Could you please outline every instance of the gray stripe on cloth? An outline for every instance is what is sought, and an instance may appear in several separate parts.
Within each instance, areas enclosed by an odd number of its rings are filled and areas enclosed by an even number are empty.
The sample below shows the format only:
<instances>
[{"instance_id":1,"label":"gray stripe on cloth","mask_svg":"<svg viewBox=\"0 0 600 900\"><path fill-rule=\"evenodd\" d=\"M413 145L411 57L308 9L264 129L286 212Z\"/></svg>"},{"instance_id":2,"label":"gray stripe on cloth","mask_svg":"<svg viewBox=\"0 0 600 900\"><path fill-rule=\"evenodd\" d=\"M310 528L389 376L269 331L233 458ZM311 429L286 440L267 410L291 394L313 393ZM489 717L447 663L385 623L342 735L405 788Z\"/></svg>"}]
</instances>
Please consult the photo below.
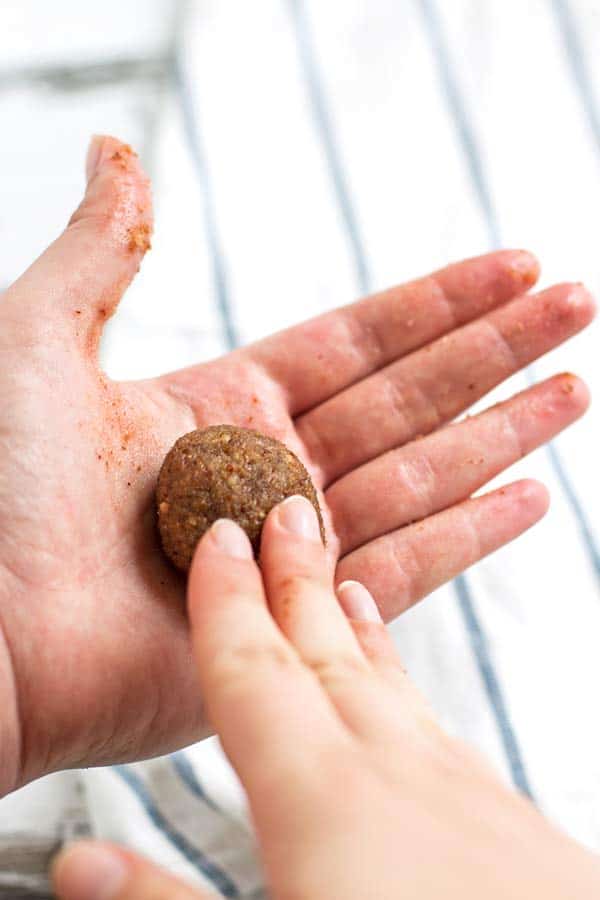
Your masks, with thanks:
<instances>
[{"instance_id":1,"label":"gray stripe on cloth","mask_svg":"<svg viewBox=\"0 0 600 900\"><path fill-rule=\"evenodd\" d=\"M496 248L501 243L499 225L475 132L468 116L466 106L457 81L437 9L434 0L417 0L421 10L425 24L425 29L429 39L437 65L439 78L447 104L451 113L468 166L471 178L474 184L478 200L484 214L491 246Z\"/></svg>"},{"instance_id":2,"label":"gray stripe on cloth","mask_svg":"<svg viewBox=\"0 0 600 900\"><path fill-rule=\"evenodd\" d=\"M226 348L230 350L238 346L239 340L233 317L227 267L218 228L215 202L211 177L200 128L199 119L195 109L193 99L182 56L182 52L179 48L175 55L173 75L182 114L184 129L189 151L196 170L203 197L203 215L209 252L212 260L213 280Z\"/></svg>"},{"instance_id":3,"label":"gray stripe on cloth","mask_svg":"<svg viewBox=\"0 0 600 900\"><path fill-rule=\"evenodd\" d=\"M154 83L167 80L172 65L169 56L149 56L147 57L124 57L120 59L101 60L82 63L64 64L51 64L35 66L13 67L9 69L0 69L0 91L24 87L31 87L54 90L69 93L93 90L103 87L140 82Z\"/></svg>"},{"instance_id":4,"label":"gray stripe on cloth","mask_svg":"<svg viewBox=\"0 0 600 900\"><path fill-rule=\"evenodd\" d=\"M156 802L142 778L133 771L131 767L119 765L112 767L112 771L128 786L137 798L153 825L161 834L181 855L188 862L206 879L227 898L237 898L241 897L240 891L227 873L208 858L201 849L193 845L183 833L170 823Z\"/></svg>"},{"instance_id":5,"label":"gray stripe on cloth","mask_svg":"<svg viewBox=\"0 0 600 900\"><path fill-rule=\"evenodd\" d=\"M0 838L0 900L23 898L43 898L52 896L48 875L48 871L52 858L61 849L62 843L58 833L45 835L38 833L17 832L3 834Z\"/></svg>"},{"instance_id":6,"label":"gray stripe on cloth","mask_svg":"<svg viewBox=\"0 0 600 900\"><path fill-rule=\"evenodd\" d=\"M550 0L564 44L566 54L578 92L598 149L600 151L600 115L593 87L593 80L588 69L583 45L579 33L575 16L568 0Z\"/></svg>"},{"instance_id":7,"label":"gray stripe on cloth","mask_svg":"<svg viewBox=\"0 0 600 900\"><path fill-rule=\"evenodd\" d=\"M170 755L170 759L174 769L182 781L190 791L193 794L200 799L215 812L222 813L222 811L219 807L209 795L199 780L190 761L187 757L185 751L179 751Z\"/></svg>"},{"instance_id":8,"label":"gray stripe on cloth","mask_svg":"<svg viewBox=\"0 0 600 900\"><path fill-rule=\"evenodd\" d=\"M304 78L319 138L325 154L339 209L351 249L355 270L356 281L362 293L368 293L372 282L364 241L352 199L350 188L342 160L332 118L322 85L322 78L318 68L304 0L287 0L293 18L296 40Z\"/></svg>"},{"instance_id":9,"label":"gray stripe on cloth","mask_svg":"<svg viewBox=\"0 0 600 900\"><path fill-rule=\"evenodd\" d=\"M91 836L89 812L84 786L80 773L73 773L73 784L69 799L61 813L58 821L47 833L20 831L0 833L0 898L43 898L52 896L48 873L52 858L64 847L73 841Z\"/></svg>"},{"instance_id":10,"label":"gray stripe on cloth","mask_svg":"<svg viewBox=\"0 0 600 900\"><path fill-rule=\"evenodd\" d=\"M476 657L479 670L496 717L506 755L509 763L514 784L524 794L533 800L533 795L525 769L519 747L496 672L491 662L491 655L486 636L474 611L474 605L466 577L462 574L455 578L453 585L457 595L458 604L470 636L471 646Z\"/></svg>"},{"instance_id":11,"label":"gray stripe on cloth","mask_svg":"<svg viewBox=\"0 0 600 900\"><path fill-rule=\"evenodd\" d=\"M586 63L586 58L576 21L569 0L550 0L552 5L563 40L567 58L571 68L574 80L598 150L600 153L600 113L593 87L593 81ZM587 545L598 578L600 581L600 550L592 532L591 526L580 501L565 473L560 459L553 445L549 445L549 451L553 459L559 480L568 499L576 514L581 532Z\"/></svg>"}]
</instances>

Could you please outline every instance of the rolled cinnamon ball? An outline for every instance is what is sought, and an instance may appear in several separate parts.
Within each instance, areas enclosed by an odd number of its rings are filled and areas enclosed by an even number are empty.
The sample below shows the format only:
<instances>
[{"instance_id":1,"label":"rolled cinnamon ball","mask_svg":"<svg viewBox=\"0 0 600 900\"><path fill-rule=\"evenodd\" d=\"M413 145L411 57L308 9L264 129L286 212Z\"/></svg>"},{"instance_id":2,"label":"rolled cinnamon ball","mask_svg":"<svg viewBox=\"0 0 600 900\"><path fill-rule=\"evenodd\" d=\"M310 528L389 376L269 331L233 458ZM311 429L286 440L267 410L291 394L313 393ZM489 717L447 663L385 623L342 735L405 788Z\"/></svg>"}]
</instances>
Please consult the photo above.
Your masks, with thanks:
<instances>
[{"instance_id":1,"label":"rolled cinnamon ball","mask_svg":"<svg viewBox=\"0 0 600 900\"><path fill-rule=\"evenodd\" d=\"M156 494L159 529L165 553L177 568L185 572L189 569L197 543L215 520L222 518L232 519L245 530L258 557L263 523L272 508L289 496L300 494L312 503L318 515L322 540L325 545L325 531L315 488L307 471L295 454L279 441L255 431L228 425L219 425L191 432L178 439L166 457L160 471Z\"/></svg>"}]
</instances>

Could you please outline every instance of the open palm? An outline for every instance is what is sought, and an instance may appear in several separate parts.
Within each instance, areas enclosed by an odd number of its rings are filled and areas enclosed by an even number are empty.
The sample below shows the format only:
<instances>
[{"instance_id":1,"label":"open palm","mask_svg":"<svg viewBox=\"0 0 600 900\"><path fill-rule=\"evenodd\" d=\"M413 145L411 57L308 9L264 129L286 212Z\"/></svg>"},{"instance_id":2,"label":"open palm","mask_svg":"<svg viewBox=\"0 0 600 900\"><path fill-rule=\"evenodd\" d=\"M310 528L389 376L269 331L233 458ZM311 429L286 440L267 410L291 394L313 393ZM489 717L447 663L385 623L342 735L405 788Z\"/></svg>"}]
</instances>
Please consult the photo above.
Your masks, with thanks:
<instances>
[{"instance_id":1,"label":"open palm","mask_svg":"<svg viewBox=\"0 0 600 900\"><path fill-rule=\"evenodd\" d=\"M0 436L0 698L3 710L4 791L56 768L127 760L161 753L202 736L209 729L197 691L185 619L184 580L164 559L157 539L153 493L162 458L178 436L197 427L226 422L255 428L280 438L304 460L321 491L336 579L357 578L371 589L388 620L482 556L519 534L542 515L547 503L543 487L523 481L475 500L468 498L490 478L574 420L587 405L587 389L572 376L558 376L471 420L446 424L499 382L586 325L594 313L591 298L580 285L558 285L536 296L525 293L538 276L536 262L523 251L505 251L451 266L436 274L356 303L212 362L143 382L113 383L98 369L97 348L101 332L147 248L151 222L149 187L134 153L109 137L91 146L87 196L65 232L4 296L0 310Z\"/></svg>"}]
</instances>

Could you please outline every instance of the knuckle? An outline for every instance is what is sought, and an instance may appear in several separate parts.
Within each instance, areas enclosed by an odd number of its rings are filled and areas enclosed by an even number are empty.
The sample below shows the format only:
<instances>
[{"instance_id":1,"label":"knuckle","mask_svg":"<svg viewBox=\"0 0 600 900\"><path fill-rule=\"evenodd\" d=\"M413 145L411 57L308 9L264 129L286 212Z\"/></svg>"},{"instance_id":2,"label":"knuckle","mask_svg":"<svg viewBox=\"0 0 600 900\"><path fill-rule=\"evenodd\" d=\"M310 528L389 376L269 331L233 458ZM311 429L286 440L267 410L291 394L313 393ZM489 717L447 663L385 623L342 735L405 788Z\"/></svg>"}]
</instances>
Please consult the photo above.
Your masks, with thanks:
<instances>
[{"instance_id":1,"label":"knuckle","mask_svg":"<svg viewBox=\"0 0 600 900\"><path fill-rule=\"evenodd\" d=\"M100 190L87 195L71 218L69 228L83 228L97 239L133 256L138 252L144 252L150 248L151 226L150 205L145 184L137 178L121 177L121 172L115 175L111 173L111 177L103 180Z\"/></svg>"},{"instance_id":2,"label":"knuckle","mask_svg":"<svg viewBox=\"0 0 600 900\"><path fill-rule=\"evenodd\" d=\"M461 536L461 541L460 570L467 567L480 559L485 555L484 551L485 545L483 537L480 531L477 527L475 519L472 513L472 507L469 505L465 505L459 508L461 516L459 525L457 525L456 534Z\"/></svg>"},{"instance_id":3,"label":"knuckle","mask_svg":"<svg viewBox=\"0 0 600 900\"><path fill-rule=\"evenodd\" d=\"M395 421L398 429L405 439L412 433L412 423L410 413L410 403L406 386L402 380L398 378L395 372L392 370L381 375L380 383L380 391L385 404L389 410L392 421Z\"/></svg>"},{"instance_id":4,"label":"knuckle","mask_svg":"<svg viewBox=\"0 0 600 900\"><path fill-rule=\"evenodd\" d=\"M387 551L385 562L394 573L397 597L402 598L402 605L394 610L395 615L408 608L419 599L433 589L431 576L434 570L433 566L424 564L422 546L424 542L419 539L426 526L424 522L419 522L411 526L411 533L404 539L391 537L387 543Z\"/></svg>"},{"instance_id":5,"label":"knuckle","mask_svg":"<svg viewBox=\"0 0 600 900\"><path fill-rule=\"evenodd\" d=\"M370 671L365 659L360 656L349 653L333 655L329 658L316 658L306 660L306 665L316 676L322 685L330 686L336 683L352 681L360 677L364 677Z\"/></svg>"},{"instance_id":6,"label":"knuckle","mask_svg":"<svg viewBox=\"0 0 600 900\"><path fill-rule=\"evenodd\" d=\"M430 721L427 725L422 724L422 731L428 741L429 749L428 755L430 763L439 776L447 781L463 781L466 773L473 775L483 774L486 770L486 764L476 751L470 748L459 740L447 734L436 724Z\"/></svg>"},{"instance_id":7,"label":"knuckle","mask_svg":"<svg viewBox=\"0 0 600 900\"><path fill-rule=\"evenodd\" d=\"M84 224L101 236L114 227L114 222L120 218L127 201L128 190L117 180L112 180L108 183L103 184L101 195L87 193L69 220L69 227L77 226L81 228Z\"/></svg>"},{"instance_id":8,"label":"knuckle","mask_svg":"<svg viewBox=\"0 0 600 900\"><path fill-rule=\"evenodd\" d=\"M526 451L515 418L513 417L511 408L508 404L499 408L501 420L501 427L500 438L505 445L509 447L513 458L517 460L526 455Z\"/></svg>"},{"instance_id":9,"label":"knuckle","mask_svg":"<svg viewBox=\"0 0 600 900\"><path fill-rule=\"evenodd\" d=\"M315 591L321 587L321 578L317 572L304 568L298 571L281 574L274 579L273 587L283 606L287 605L308 591Z\"/></svg>"},{"instance_id":10,"label":"knuckle","mask_svg":"<svg viewBox=\"0 0 600 900\"><path fill-rule=\"evenodd\" d=\"M329 471L337 471L339 467L340 453L339 443L332 438L330 429L322 426L327 424L322 414L316 410L296 420L296 427L305 448L307 448L309 457L319 466L325 468Z\"/></svg>"},{"instance_id":11,"label":"knuckle","mask_svg":"<svg viewBox=\"0 0 600 900\"><path fill-rule=\"evenodd\" d=\"M420 520L429 515L434 507L439 479L430 459L425 451L417 455L406 456L400 459L397 466L397 483L403 485L407 493L407 506L411 521Z\"/></svg>"},{"instance_id":12,"label":"knuckle","mask_svg":"<svg viewBox=\"0 0 600 900\"><path fill-rule=\"evenodd\" d=\"M213 657L212 666L216 680L224 687L247 681L248 673L253 673L265 669L279 671L286 670L298 665L297 657L291 649L283 643L271 642L253 642L247 641L220 651Z\"/></svg>"},{"instance_id":13,"label":"knuckle","mask_svg":"<svg viewBox=\"0 0 600 900\"><path fill-rule=\"evenodd\" d=\"M421 292L424 299L424 307L431 308L435 305L439 313L443 313L446 319L445 330L450 331L459 324L452 299L449 295L447 288L438 274L434 273L419 280L417 284Z\"/></svg>"},{"instance_id":14,"label":"knuckle","mask_svg":"<svg viewBox=\"0 0 600 900\"><path fill-rule=\"evenodd\" d=\"M487 328L491 341L490 356L501 362L503 370L509 373L520 370L522 364L519 357L519 350L518 346L517 335L506 332L499 322L492 316L487 320L482 320L482 327Z\"/></svg>"},{"instance_id":15,"label":"knuckle","mask_svg":"<svg viewBox=\"0 0 600 900\"><path fill-rule=\"evenodd\" d=\"M447 415L443 408L444 399L438 386L436 390L414 378L408 379L404 373L399 373L392 369L382 376L381 390L390 415L397 424L399 438L395 443L400 444L408 440L435 430L445 419Z\"/></svg>"},{"instance_id":16,"label":"knuckle","mask_svg":"<svg viewBox=\"0 0 600 900\"><path fill-rule=\"evenodd\" d=\"M342 332L340 336L343 342L340 346L350 346L359 360L365 363L370 367L378 365L387 358L386 336L377 325L377 321L368 319L366 316L360 317L351 311L348 311L347 315L339 319Z\"/></svg>"}]
</instances>

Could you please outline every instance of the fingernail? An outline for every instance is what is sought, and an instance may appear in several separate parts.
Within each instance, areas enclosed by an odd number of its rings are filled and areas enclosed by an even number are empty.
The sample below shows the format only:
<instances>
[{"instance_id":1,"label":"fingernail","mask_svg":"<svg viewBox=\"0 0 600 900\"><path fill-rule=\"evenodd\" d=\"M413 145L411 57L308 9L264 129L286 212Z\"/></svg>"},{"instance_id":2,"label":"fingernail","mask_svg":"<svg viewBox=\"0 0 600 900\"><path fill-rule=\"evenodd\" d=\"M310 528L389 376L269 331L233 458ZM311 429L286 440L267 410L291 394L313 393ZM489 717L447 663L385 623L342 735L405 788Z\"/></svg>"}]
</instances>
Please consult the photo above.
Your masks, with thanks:
<instances>
[{"instance_id":1,"label":"fingernail","mask_svg":"<svg viewBox=\"0 0 600 900\"><path fill-rule=\"evenodd\" d=\"M236 524L232 521L227 519L220 519L213 524L210 530L211 537L218 550L224 554L233 558L244 559L253 559L253 554L252 548L248 538L244 531Z\"/></svg>"},{"instance_id":2,"label":"fingernail","mask_svg":"<svg viewBox=\"0 0 600 900\"><path fill-rule=\"evenodd\" d=\"M358 621L382 623L382 619L377 606L371 594L363 585L358 582L349 580L344 582L337 587L337 594L340 605L347 617Z\"/></svg>"},{"instance_id":3,"label":"fingernail","mask_svg":"<svg viewBox=\"0 0 600 900\"><path fill-rule=\"evenodd\" d=\"M86 158L86 177L88 184L92 179L97 171L105 138L101 135L93 135L90 141Z\"/></svg>"},{"instance_id":4,"label":"fingernail","mask_svg":"<svg viewBox=\"0 0 600 900\"><path fill-rule=\"evenodd\" d=\"M88 843L74 845L62 852L53 864L52 878L59 897L63 900L112 900L120 894L127 877L128 869L122 856L109 848Z\"/></svg>"},{"instance_id":5,"label":"fingernail","mask_svg":"<svg viewBox=\"0 0 600 900\"><path fill-rule=\"evenodd\" d=\"M584 306L589 307L593 307L594 301L585 285L582 282L572 283L568 299L569 304L572 308Z\"/></svg>"},{"instance_id":6,"label":"fingernail","mask_svg":"<svg viewBox=\"0 0 600 900\"><path fill-rule=\"evenodd\" d=\"M529 251L521 250L514 253L510 262L510 267L517 280L521 282L532 283L536 280L539 270L539 265L536 258Z\"/></svg>"},{"instance_id":7,"label":"fingernail","mask_svg":"<svg viewBox=\"0 0 600 900\"><path fill-rule=\"evenodd\" d=\"M320 529L316 513L310 501L301 496L292 496L283 501L277 508L278 521L281 527L294 535L316 541L320 541Z\"/></svg>"}]
</instances>

